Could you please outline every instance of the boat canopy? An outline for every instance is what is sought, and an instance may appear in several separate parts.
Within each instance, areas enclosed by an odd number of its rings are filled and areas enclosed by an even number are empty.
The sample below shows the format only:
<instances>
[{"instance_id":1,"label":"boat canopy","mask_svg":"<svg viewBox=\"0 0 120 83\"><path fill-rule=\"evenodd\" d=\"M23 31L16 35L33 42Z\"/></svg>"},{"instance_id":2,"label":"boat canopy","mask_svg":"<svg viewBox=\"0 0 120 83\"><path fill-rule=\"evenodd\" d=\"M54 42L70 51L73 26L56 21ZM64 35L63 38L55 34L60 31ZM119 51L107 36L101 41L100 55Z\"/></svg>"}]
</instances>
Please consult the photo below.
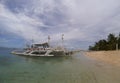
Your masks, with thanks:
<instances>
[{"instance_id":1,"label":"boat canopy","mask_svg":"<svg viewBox=\"0 0 120 83\"><path fill-rule=\"evenodd\" d=\"M32 44L36 47L38 47L42 46L44 48L48 48L49 46L49 44L47 43L44 43L40 44Z\"/></svg>"}]
</instances>

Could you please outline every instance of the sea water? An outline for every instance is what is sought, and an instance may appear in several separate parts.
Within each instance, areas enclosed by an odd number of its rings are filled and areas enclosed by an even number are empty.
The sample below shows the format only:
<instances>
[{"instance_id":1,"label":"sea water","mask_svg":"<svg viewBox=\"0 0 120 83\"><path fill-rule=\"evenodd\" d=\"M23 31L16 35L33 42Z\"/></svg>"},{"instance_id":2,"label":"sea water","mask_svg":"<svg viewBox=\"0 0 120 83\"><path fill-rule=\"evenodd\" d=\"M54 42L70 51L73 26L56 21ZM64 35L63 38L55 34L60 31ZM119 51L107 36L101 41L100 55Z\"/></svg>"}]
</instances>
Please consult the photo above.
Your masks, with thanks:
<instances>
[{"instance_id":1,"label":"sea water","mask_svg":"<svg viewBox=\"0 0 120 83\"><path fill-rule=\"evenodd\" d=\"M13 50L7 49L2 49L4 50L0 50L0 83L120 83L120 68L115 66L111 65L101 62L95 60L85 56L84 55L82 52L77 53L72 55L73 56L61 57L28 57L13 55L9 53Z\"/></svg>"}]
</instances>

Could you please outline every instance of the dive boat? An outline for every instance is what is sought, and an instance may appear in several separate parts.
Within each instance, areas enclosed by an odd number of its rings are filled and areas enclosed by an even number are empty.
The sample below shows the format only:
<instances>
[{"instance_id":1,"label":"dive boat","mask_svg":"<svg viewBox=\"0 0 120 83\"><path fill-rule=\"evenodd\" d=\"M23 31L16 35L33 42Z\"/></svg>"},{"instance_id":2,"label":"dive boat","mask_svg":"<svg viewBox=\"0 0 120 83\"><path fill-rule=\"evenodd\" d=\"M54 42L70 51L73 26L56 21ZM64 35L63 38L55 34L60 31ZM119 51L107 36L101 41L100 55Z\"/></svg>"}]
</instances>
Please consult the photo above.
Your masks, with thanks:
<instances>
[{"instance_id":1,"label":"dive boat","mask_svg":"<svg viewBox=\"0 0 120 83\"><path fill-rule=\"evenodd\" d=\"M32 47L28 48L27 48L22 51L20 51L16 50L11 52L13 54L17 55L30 56L64 56L70 54L66 51L65 50L65 49L61 47L59 47L53 48L49 47L48 43L44 43L42 44L34 44L30 46Z\"/></svg>"},{"instance_id":2,"label":"dive boat","mask_svg":"<svg viewBox=\"0 0 120 83\"><path fill-rule=\"evenodd\" d=\"M71 51L67 51L63 46L53 47L52 48L49 44L50 37L48 35L48 42L47 42L40 44L36 44L28 45L24 50L20 51L16 50L11 52L12 54L26 56L67 56L73 53ZM62 42L63 40L63 34L62 36Z\"/></svg>"}]
</instances>

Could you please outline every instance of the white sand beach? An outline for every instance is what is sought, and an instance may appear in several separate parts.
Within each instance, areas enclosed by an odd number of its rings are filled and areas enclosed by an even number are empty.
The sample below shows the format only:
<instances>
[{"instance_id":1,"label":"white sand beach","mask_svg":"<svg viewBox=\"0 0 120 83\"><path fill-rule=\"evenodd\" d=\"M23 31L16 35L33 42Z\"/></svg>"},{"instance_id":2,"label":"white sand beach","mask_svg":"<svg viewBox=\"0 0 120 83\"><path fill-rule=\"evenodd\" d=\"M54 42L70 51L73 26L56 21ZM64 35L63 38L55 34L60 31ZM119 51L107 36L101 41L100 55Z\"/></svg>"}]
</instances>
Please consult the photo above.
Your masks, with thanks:
<instances>
[{"instance_id":1,"label":"white sand beach","mask_svg":"<svg viewBox=\"0 0 120 83\"><path fill-rule=\"evenodd\" d=\"M107 63L118 66L120 66L120 50L118 51L95 51L85 52L85 56L86 55L97 60L106 62Z\"/></svg>"}]
</instances>

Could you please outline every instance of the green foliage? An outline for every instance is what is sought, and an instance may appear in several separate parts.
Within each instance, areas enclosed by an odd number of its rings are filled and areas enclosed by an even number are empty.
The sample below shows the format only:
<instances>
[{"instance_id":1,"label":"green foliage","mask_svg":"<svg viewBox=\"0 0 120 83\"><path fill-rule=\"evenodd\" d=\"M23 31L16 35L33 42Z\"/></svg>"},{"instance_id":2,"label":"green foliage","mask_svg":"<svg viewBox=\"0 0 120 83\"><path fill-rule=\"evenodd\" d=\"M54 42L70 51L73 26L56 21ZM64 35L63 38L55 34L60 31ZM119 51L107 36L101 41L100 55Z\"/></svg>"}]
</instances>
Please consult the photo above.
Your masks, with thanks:
<instances>
[{"instance_id":1,"label":"green foliage","mask_svg":"<svg viewBox=\"0 0 120 83\"><path fill-rule=\"evenodd\" d=\"M113 34L110 33L108 36L109 37L105 40L106 39L99 40L98 42L94 42L96 43L92 46L89 46L89 50L96 50L94 51L103 50L115 50L116 49L116 45L117 43L119 47L118 47L120 50L120 35L119 33L119 37L117 37Z\"/></svg>"},{"instance_id":2,"label":"green foliage","mask_svg":"<svg viewBox=\"0 0 120 83\"><path fill-rule=\"evenodd\" d=\"M118 41L118 45L119 47L118 48L120 49L120 32L119 34Z\"/></svg>"}]
</instances>

